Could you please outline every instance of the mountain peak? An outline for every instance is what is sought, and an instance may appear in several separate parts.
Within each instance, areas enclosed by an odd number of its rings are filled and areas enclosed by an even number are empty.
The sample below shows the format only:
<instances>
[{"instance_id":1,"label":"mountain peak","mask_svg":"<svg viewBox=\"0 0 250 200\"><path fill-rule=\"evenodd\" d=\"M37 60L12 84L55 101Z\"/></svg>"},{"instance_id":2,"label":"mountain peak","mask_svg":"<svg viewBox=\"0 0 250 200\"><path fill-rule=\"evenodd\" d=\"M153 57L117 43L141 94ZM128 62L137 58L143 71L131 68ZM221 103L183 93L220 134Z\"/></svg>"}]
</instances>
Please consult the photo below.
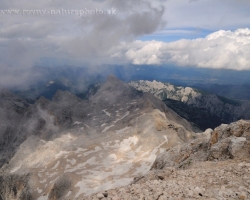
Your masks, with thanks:
<instances>
[{"instance_id":1,"label":"mountain peak","mask_svg":"<svg viewBox=\"0 0 250 200\"><path fill-rule=\"evenodd\" d=\"M12 97L12 98L16 97L13 93L8 90L4 89L1 89L0 92L1 97L3 98Z\"/></svg>"},{"instance_id":2,"label":"mountain peak","mask_svg":"<svg viewBox=\"0 0 250 200\"><path fill-rule=\"evenodd\" d=\"M45 109L48 104L49 104L50 100L46 99L46 98L42 96L35 102L34 106L35 105L39 106L44 109L44 107Z\"/></svg>"},{"instance_id":3,"label":"mountain peak","mask_svg":"<svg viewBox=\"0 0 250 200\"><path fill-rule=\"evenodd\" d=\"M110 75L107 79L107 80L99 89L93 97L92 99L94 102L105 101L112 103L116 101L118 97L119 98L126 98L124 97L130 98L135 97L138 93L137 91L126 83L123 82L113 75Z\"/></svg>"},{"instance_id":4,"label":"mountain peak","mask_svg":"<svg viewBox=\"0 0 250 200\"><path fill-rule=\"evenodd\" d=\"M101 87L100 89L104 90L113 91L117 90L122 91L130 89L130 86L127 84L123 82L113 75L109 75L106 81Z\"/></svg>"},{"instance_id":5,"label":"mountain peak","mask_svg":"<svg viewBox=\"0 0 250 200\"><path fill-rule=\"evenodd\" d=\"M54 96L53 95L52 101L55 102L60 102L65 101L65 102L69 101L73 101L78 102L76 101L81 101L81 99L76 96L68 91L66 91L58 90Z\"/></svg>"},{"instance_id":6,"label":"mountain peak","mask_svg":"<svg viewBox=\"0 0 250 200\"><path fill-rule=\"evenodd\" d=\"M117 78L117 77L112 74L108 76L107 81L108 82L123 82L121 81Z\"/></svg>"}]
</instances>

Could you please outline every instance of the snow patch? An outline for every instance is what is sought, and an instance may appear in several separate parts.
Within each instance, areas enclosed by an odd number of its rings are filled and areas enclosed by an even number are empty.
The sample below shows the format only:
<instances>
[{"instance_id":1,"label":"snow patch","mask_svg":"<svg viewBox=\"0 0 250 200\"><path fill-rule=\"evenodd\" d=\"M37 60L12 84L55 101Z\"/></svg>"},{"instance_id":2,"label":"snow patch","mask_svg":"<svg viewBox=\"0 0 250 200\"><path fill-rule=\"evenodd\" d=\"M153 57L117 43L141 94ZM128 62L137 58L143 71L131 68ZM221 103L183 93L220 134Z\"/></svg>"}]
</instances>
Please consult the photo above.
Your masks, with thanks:
<instances>
[{"instance_id":1,"label":"snow patch","mask_svg":"<svg viewBox=\"0 0 250 200\"><path fill-rule=\"evenodd\" d=\"M107 112L105 108L104 110L102 110L106 115L110 117L111 115L111 113Z\"/></svg>"},{"instance_id":2,"label":"snow patch","mask_svg":"<svg viewBox=\"0 0 250 200\"><path fill-rule=\"evenodd\" d=\"M74 152L76 153L80 153L88 150L89 149L76 148L78 149Z\"/></svg>"},{"instance_id":3,"label":"snow patch","mask_svg":"<svg viewBox=\"0 0 250 200\"><path fill-rule=\"evenodd\" d=\"M124 116L123 115L120 119L119 117L118 119L114 121L114 124L123 119L130 114L130 111L127 111Z\"/></svg>"},{"instance_id":4,"label":"snow patch","mask_svg":"<svg viewBox=\"0 0 250 200\"><path fill-rule=\"evenodd\" d=\"M116 130L116 133L119 134L123 133L128 130L132 128L130 127L125 127L125 128L118 130Z\"/></svg>"},{"instance_id":5,"label":"snow patch","mask_svg":"<svg viewBox=\"0 0 250 200\"><path fill-rule=\"evenodd\" d=\"M110 129L110 128L114 126L115 125L111 125L106 127L105 127L103 131L100 133L103 133Z\"/></svg>"},{"instance_id":6,"label":"snow patch","mask_svg":"<svg viewBox=\"0 0 250 200\"><path fill-rule=\"evenodd\" d=\"M57 162L53 168L50 169L53 170L57 169L60 163L60 161L57 161Z\"/></svg>"},{"instance_id":7,"label":"snow patch","mask_svg":"<svg viewBox=\"0 0 250 200\"><path fill-rule=\"evenodd\" d=\"M106 125L106 123L104 123L100 126L102 127Z\"/></svg>"},{"instance_id":8,"label":"snow patch","mask_svg":"<svg viewBox=\"0 0 250 200\"><path fill-rule=\"evenodd\" d=\"M17 171L21 168L21 165L19 165L19 166L14 168L9 172L12 173L13 173Z\"/></svg>"},{"instance_id":9,"label":"snow patch","mask_svg":"<svg viewBox=\"0 0 250 200\"><path fill-rule=\"evenodd\" d=\"M37 200L48 200L48 195L44 196L40 196Z\"/></svg>"},{"instance_id":10,"label":"snow patch","mask_svg":"<svg viewBox=\"0 0 250 200\"><path fill-rule=\"evenodd\" d=\"M135 137L129 137L129 138L124 140L121 142L119 150L122 151L127 151L131 150L131 146L132 144L135 145L136 145L136 144L138 141L138 137L134 136Z\"/></svg>"},{"instance_id":11,"label":"snow patch","mask_svg":"<svg viewBox=\"0 0 250 200\"><path fill-rule=\"evenodd\" d=\"M38 188L37 187L37 191L39 194L42 193L42 190Z\"/></svg>"},{"instance_id":12,"label":"snow patch","mask_svg":"<svg viewBox=\"0 0 250 200\"><path fill-rule=\"evenodd\" d=\"M77 121L75 121L73 125L79 125L84 123Z\"/></svg>"},{"instance_id":13,"label":"snow patch","mask_svg":"<svg viewBox=\"0 0 250 200\"><path fill-rule=\"evenodd\" d=\"M76 160L74 159L71 160L67 159L66 161L70 163L71 165L75 165L76 164Z\"/></svg>"},{"instance_id":14,"label":"snow patch","mask_svg":"<svg viewBox=\"0 0 250 200\"><path fill-rule=\"evenodd\" d=\"M60 151L59 153L55 155L55 158L58 158L64 156L62 155L66 155L70 153L66 151Z\"/></svg>"}]
</instances>

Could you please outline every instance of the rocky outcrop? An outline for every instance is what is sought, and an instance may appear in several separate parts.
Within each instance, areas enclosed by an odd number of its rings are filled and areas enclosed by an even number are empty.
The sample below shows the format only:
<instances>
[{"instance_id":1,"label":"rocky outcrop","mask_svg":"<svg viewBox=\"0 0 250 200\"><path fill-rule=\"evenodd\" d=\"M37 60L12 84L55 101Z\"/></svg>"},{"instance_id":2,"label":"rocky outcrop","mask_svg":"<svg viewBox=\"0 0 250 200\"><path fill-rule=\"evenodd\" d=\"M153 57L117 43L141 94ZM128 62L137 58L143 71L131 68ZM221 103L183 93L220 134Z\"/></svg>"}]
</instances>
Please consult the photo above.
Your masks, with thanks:
<instances>
[{"instance_id":1,"label":"rocky outcrop","mask_svg":"<svg viewBox=\"0 0 250 200\"><path fill-rule=\"evenodd\" d=\"M31 200L33 199L30 193L30 190L28 182L29 178L29 175L12 175L4 176L0 175L0 200L5 200L9 199L16 200Z\"/></svg>"},{"instance_id":2,"label":"rocky outcrop","mask_svg":"<svg viewBox=\"0 0 250 200\"><path fill-rule=\"evenodd\" d=\"M29 105L26 101L22 99L10 92L6 90L0 90L0 167L5 163L9 161L16 151L16 150L21 143L25 140L27 135L25 131L24 130L23 124L26 120L24 115Z\"/></svg>"},{"instance_id":3,"label":"rocky outcrop","mask_svg":"<svg viewBox=\"0 0 250 200\"><path fill-rule=\"evenodd\" d=\"M48 198L49 200L53 200L64 199L65 194L67 194L71 186L71 184L70 177L69 177L65 175L64 175L60 177L59 177L54 184L52 189L50 191Z\"/></svg>"},{"instance_id":4,"label":"rocky outcrop","mask_svg":"<svg viewBox=\"0 0 250 200\"><path fill-rule=\"evenodd\" d=\"M241 120L240 121L233 123L229 125L222 125L215 129L211 136L211 141L210 139L209 146L210 146L208 159L214 159L223 160L227 158L231 158L240 159L247 158L250 154L250 125L249 121L245 121Z\"/></svg>"},{"instance_id":5,"label":"rocky outcrop","mask_svg":"<svg viewBox=\"0 0 250 200\"><path fill-rule=\"evenodd\" d=\"M236 122L235 122L228 125L224 124L218 127L211 133L211 137L204 136L204 132L201 138L199 138L177 146L159 155L156 160L151 169L162 169L166 167L170 167L185 168L197 162L211 160L243 159L250 157L250 137L249 139L250 131L250 122L248 121L241 120Z\"/></svg>"},{"instance_id":6,"label":"rocky outcrop","mask_svg":"<svg viewBox=\"0 0 250 200\"><path fill-rule=\"evenodd\" d=\"M213 131L209 130L200 135L196 136L196 139L187 142L166 150L158 156L151 169L148 173L143 176L137 177L133 180L129 186L118 188L113 190L105 191L106 197L101 193L92 195L87 198L88 200L97 199L152 199L156 200L175 199L240 199L245 200L250 199L250 146L249 133L250 121L245 121L241 120L228 125L225 124L218 127Z\"/></svg>"},{"instance_id":7,"label":"rocky outcrop","mask_svg":"<svg viewBox=\"0 0 250 200\"><path fill-rule=\"evenodd\" d=\"M138 80L140 81L131 81L129 84L137 90L139 91L148 92L153 94L158 98L162 100L169 99L170 99L187 103L199 96L201 96L201 94L199 91L189 87L176 86L169 83L164 83L160 82L153 80L155 81Z\"/></svg>"}]
</instances>

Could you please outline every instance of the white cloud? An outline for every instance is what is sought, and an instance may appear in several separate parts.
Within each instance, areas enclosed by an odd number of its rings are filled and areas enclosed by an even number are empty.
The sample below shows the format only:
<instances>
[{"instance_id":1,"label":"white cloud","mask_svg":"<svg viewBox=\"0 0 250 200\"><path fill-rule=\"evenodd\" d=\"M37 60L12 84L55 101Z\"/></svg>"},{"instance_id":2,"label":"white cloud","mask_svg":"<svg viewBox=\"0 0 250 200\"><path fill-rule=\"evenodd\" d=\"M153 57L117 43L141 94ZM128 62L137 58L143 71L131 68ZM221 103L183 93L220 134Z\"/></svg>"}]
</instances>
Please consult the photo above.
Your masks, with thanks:
<instances>
[{"instance_id":1,"label":"white cloud","mask_svg":"<svg viewBox=\"0 0 250 200\"><path fill-rule=\"evenodd\" d=\"M160 48L162 48L163 44L162 42L153 41L151 42L145 42L136 41L134 45L140 48L132 48L127 51L126 54L125 53L127 59L132 61L133 64L140 65L145 64L149 65L153 65L155 64L160 65L161 63L161 59L160 59L162 55L161 54Z\"/></svg>"},{"instance_id":2,"label":"white cloud","mask_svg":"<svg viewBox=\"0 0 250 200\"><path fill-rule=\"evenodd\" d=\"M131 44L126 45L122 44L125 57L134 64L153 64L158 65L162 63L169 64L174 64L180 66L194 66L204 68L218 68L240 70L250 70L250 30L246 28L247 29L239 29L233 32L221 30L213 33L209 35L205 38L201 38L192 40L181 40L174 42L167 43L155 41L148 42L136 41Z\"/></svg>"}]
</instances>

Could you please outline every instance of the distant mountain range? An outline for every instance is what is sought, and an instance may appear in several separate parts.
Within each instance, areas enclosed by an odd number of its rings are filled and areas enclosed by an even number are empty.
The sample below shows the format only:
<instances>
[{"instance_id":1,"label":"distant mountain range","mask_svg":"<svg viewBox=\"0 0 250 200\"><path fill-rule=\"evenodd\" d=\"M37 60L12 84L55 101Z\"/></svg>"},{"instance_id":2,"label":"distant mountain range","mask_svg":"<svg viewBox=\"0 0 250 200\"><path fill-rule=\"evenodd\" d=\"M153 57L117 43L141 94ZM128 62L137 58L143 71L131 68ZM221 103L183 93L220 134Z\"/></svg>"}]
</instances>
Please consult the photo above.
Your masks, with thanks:
<instances>
[{"instance_id":1,"label":"distant mountain range","mask_svg":"<svg viewBox=\"0 0 250 200\"><path fill-rule=\"evenodd\" d=\"M71 66L49 67L35 67L31 69L29 78L22 83L15 85L11 85L11 81L8 86L0 85L0 89L2 87L11 91L21 97L26 99L33 104L41 95L51 100L58 89L68 91L80 97L85 97L87 91L92 87L91 85L105 81L109 74L113 74L121 80L126 82L140 80L147 80L152 81L156 79L161 82L169 82L175 85L195 88L232 99L245 100L250 100L249 81L249 72L224 70L201 69L193 68L174 67L168 66L163 67L151 66L127 66L104 66L101 68L96 69L92 67L77 67Z\"/></svg>"},{"instance_id":2,"label":"distant mountain range","mask_svg":"<svg viewBox=\"0 0 250 200\"><path fill-rule=\"evenodd\" d=\"M237 120L242 119L250 119L250 101L242 101L229 99L218 95L203 92L199 90L189 87L176 86L168 83L165 83L154 81L139 80L141 81L133 81L129 83L132 86L139 91L152 93L155 96L163 101L168 107L172 109L181 116L189 121L202 130L209 128L214 128L218 126L223 123L230 123Z\"/></svg>"}]
</instances>

